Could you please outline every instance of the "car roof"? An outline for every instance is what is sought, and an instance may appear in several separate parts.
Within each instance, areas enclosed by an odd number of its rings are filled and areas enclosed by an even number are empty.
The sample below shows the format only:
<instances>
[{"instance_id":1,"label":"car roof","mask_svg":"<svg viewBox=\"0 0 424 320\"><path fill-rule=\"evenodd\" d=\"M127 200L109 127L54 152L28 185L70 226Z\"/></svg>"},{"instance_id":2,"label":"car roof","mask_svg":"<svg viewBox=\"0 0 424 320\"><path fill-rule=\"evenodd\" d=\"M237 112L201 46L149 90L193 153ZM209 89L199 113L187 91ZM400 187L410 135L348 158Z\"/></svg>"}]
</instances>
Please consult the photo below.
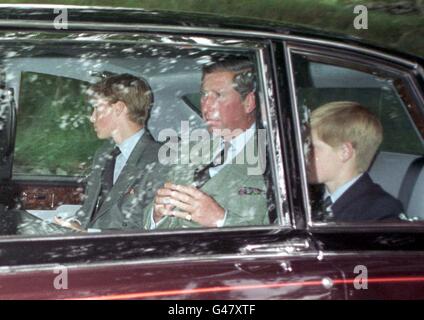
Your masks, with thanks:
<instances>
[{"instance_id":1,"label":"car roof","mask_svg":"<svg viewBox=\"0 0 424 320\"><path fill-rule=\"evenodd\" d=\"M346 44L357 45L370 49L376 49L419 64L424 67L424 58L416 55L391 48L385 48L355 36L332 32L319 29L274 21L205 13L196 13L156 10L148 10L137 8L86 6L15 4L0 4L0 25L10 25L14 20L36 22L49 22L53 29L53 19L61 12L54 13L54 9L68 9L68 21L84 23L107 24L145 24L155 26L162 26L192 28L204 28L213 29L223 33L228 30L247 31L255 31L255 36L260 36L260 33L270 33L278 35L306 37L317 37L323 40L335 40ZM16 24L16 27L22 27L22 24Z\"/></svg>"}]
</instances>

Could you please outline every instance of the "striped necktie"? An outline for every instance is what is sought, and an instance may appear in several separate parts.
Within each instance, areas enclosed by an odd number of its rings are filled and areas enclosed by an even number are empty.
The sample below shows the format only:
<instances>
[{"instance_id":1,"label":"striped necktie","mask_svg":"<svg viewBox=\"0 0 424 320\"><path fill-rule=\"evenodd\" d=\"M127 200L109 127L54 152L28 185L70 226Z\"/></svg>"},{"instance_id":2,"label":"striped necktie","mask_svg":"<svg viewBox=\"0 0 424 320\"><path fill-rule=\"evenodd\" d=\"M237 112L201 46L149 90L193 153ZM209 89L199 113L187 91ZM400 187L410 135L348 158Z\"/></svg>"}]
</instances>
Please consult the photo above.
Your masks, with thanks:
<instances>
[{"instance_id":1,"label":"striped necktie","mask_svg":"<svg viewBox=\"0 0 424 320\"><path fill-rule=\"evenodd\" d=\"M333 212L331 208L331 207L333 204L332 200L330 196L327 196L323 202L322 206L322 210L324 214L324 218L325 220L332 219L334 216Z\"/></svg>"},{"instance_id":2,"label":"striped necktie","mask_svg":"<svg viewBox=\"0 0 424 320\"><path fill-rule=\"evenodd\" d=\"M228 154L228 151L231 145L231 143L227 141L224 141L224 145L220 153L218 153L216 157L206 166L197 168L194 173L194 180L193 184L196 188L200 188L211 178L209 173L209 169L224 164Z\"/></svg>"}]
</instances>

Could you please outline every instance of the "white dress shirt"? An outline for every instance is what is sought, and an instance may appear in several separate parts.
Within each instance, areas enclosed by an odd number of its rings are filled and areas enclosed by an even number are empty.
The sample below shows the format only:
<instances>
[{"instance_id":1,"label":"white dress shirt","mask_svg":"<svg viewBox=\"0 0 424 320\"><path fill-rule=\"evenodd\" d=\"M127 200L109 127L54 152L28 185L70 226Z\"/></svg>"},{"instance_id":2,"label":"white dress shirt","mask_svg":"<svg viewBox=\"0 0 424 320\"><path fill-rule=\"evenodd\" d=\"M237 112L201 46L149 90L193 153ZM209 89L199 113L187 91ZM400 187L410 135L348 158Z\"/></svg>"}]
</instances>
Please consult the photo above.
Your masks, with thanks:
<instances>
[{"instance_id":1,"label":"white dress shirt","mask_svg":"<svg viewBox=\"0 0 424 320\"><path fill-rule=\"evenodd\" d=\"M326 199L329 195L331 199L333 204L353 185L363 174L362 172L361 174L355 177L336 189L333 193L329 194L331 193L326 189L324 194L323 199Z\"/></svg>"},{"instance_id":2,"label":"white dress shirt","mask_svg":"<svg viewBox=\"0 0 424 320\"><path fill-rule=\"evenodd\" d=\"M142 129L123 141L123 142L117 145L120 149L121 153L117 156L115 164L114 171L113 183L116 184L115 183L126 163L136 145L143 135L145 131L143 127Z\"/></svg>"},{"instance_id":3,"label":"white dress shirt","mask_svg":"<svg viewBox=\"0 0 424 320\"><path fill-rule=\"evenodd\" d=\"M212 177L219 173L225 166L232 163L234 158L241 152L249 140L254 136L256 129L256 124L254 123L250 128L246 130L242 133L234 138L230 141L230 145L227 151L227 155L223 164L213 167L209 168L209 173L210 177ZM224 147L224 143L223 138L221 142L222 147L217 150L214 156L216 157L222 150Z\"/></svg>"}]
</instances>

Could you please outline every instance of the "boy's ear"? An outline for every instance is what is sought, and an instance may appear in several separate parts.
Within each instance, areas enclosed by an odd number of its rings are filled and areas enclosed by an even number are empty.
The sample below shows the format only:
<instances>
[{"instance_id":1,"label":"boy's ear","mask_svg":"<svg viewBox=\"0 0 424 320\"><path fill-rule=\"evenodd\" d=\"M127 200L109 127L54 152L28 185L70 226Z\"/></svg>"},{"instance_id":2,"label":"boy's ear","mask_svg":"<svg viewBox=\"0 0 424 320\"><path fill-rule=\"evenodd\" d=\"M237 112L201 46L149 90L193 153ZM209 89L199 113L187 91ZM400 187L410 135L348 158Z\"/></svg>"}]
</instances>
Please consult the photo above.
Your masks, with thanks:
<instances>
[{"instance_id":1,"label":"boy's ear","mask_svg":"<svg viewBox=\"0 0 424 320\"><path fill-rule=\"evenodd\" d=\"M118 116L123 112L127 109L125 108L127 108L125 103L121 101L118 101L112 105L113 107L114 113Z\"/></svg>"},{"instance_id":2,"label":"boy's ear","mask_svg":"<svg viewBox=\"0 0 424 320\"><path fill-rule=\"evenodd\" d=\"M355 150L351 142L346 142L341 145L340 153L340 157L343 162L347 162L349 160L354 156Z\"/></svg>"}]
</instances>

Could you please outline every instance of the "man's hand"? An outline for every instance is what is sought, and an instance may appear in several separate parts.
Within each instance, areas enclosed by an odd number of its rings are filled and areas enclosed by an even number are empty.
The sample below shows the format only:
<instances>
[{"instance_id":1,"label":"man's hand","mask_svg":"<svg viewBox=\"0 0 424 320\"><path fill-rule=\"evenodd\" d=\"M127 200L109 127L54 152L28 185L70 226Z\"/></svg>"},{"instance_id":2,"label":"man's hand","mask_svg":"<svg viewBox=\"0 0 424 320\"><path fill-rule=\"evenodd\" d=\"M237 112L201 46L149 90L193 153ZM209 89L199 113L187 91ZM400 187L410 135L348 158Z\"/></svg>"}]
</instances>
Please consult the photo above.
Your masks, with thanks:
<instances>
[{"instance_id":1,"label":"man's hand","mask_svg":"<svg viewBox=\"0 0 424 320\"><path fill-rule=\"evenodd\" d=\"M60 226L68 228L78 232L86 232L86 230L82 228L80 224L76 221L71 221L63 219L60 217L56 216L53 222L56 224L60 225Z\"/></svg>"},{"instance_id":2,"label":"man's hand","mask_svg":"<svg viewBox=\"0 0 424 320\"><path fill-rule=\"evenodd\" d=\"M224 219L225 210L209 195L191 186L177 185L167 182L164 187L158 190L155 197L154 214L154 219L156 223L164 216L168 215L177 217L188 220L192 220L203 226L210 227L217 227L217 221Z\"/></svg>"}]
</instances>

